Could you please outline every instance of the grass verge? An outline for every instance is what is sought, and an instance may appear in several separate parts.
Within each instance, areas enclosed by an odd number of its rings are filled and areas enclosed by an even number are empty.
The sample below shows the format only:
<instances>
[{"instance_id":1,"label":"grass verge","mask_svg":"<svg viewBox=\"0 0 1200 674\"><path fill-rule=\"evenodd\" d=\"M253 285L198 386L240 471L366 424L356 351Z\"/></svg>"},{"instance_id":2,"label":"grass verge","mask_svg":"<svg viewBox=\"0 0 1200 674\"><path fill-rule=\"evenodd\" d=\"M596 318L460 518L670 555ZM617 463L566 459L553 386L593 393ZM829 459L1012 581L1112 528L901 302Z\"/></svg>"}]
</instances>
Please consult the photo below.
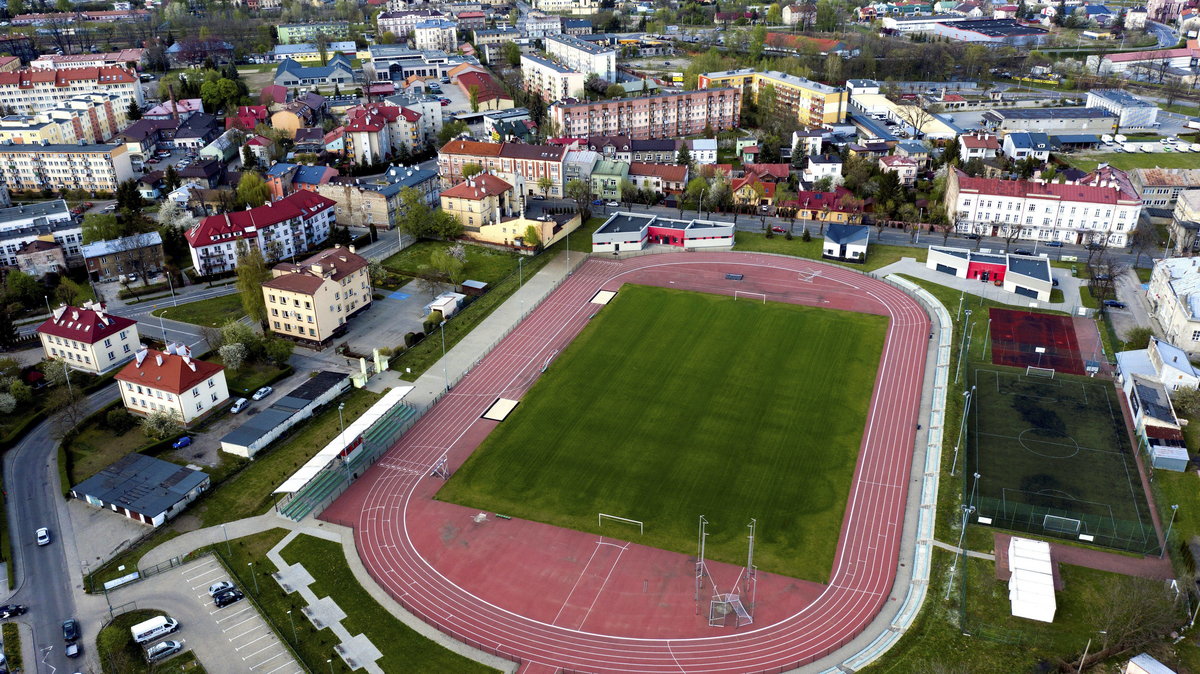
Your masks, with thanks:
<instances>
[{"instance_id":1,"label":"grass verge","mask_svg":"<svg viewBox=\"0 0 1200 674\"><path fill-rule=\"evenodd\" d=\"M300 535L280 552L285 561L292 564L300 563L317 580L309 587L319 598L329 596L348 614L341 624L352 634L365 634L383 655L376 663L386 672L486 672L494 670L447 649L410 628L392 615L362 587L346 562L342 545L312 536ZM294 595L282 598L289 604L299 599ZM317 652L317 660L331 657ZM301 638L302 643L310 638Z\"/></svg>"},{"instance_id":2,"label":"grass verge","mask_svg":"<svg viewBox=\"0 0 1200 674\"><path fill-rule=\"evenodd\" d=\"M6 661L6 666L12 671L22 671L23 667L23 658L19 628L17 624L12 622L7 622L2 625L3 649Z\"/></svg>"},{"instance_id":3,"label":"grass verge","mask_svg":"<svg viewBox=\"0 0 1200 674\"><path fill-rule=\"evenodd\" d=\"M739 231L735 232L735 250L744 251L754 251L781 254L811 259L822 259L823 238L812 228L812 240L806 242L797 234L789 242L784 235L775 234L770 238L760 233ZM843 263L827 260L829 262L869 271L897 262L904 257L910 257L924 263L927 255L927 248L885 245L872 243L869 247L867 260L864 264Z\"/></svg>"},{"instance_id":4,"label":"grass verge","mask_svg":"<svg viewBox=\"0 0 1200 674\"><path fill-rule=\"evenodd\" d=\"M471 244L463 244L467 257L464 272L466 278L492 284L516 271L518 254ZM430 264L431 255L435 252L449 249L453 244L445 241L420 241L387 258L382 263L385 269L408 277L419 277L434 273L433 268Z\"/></svg>"},{"instance_id":5,"label":"grass verge","mask_svg":"<svg viewBox=\"0 0 1200 674\"><path fill-rule=\"evenodd\" d=\"M219 327L229 320L244 315L242 307L240 294L235 292L227 295L171 306L167 303L160 303L166 305L152 310L151 315L207 327Z\"/></svg>"},{"instance_id":6,"label":"grass verge","mask_svg":"<svg viewBox=\"0 0 1200 674\"><path fill-rule=\"evenodd\" d=\"M164 611L152 609L138 609L117 616L100 630L97 640L98 658L105 672L118 672L125 674L204 674L204 669L189 649L169 659L152 665L146 662L143 648L135 643L131 636L130 628L138 623L159 615L165 615Z\"/></svg>"},{"instance_id":7,"label":"grass verge","mask_svg":"<svg viewBox=\"0 0 1200 674\"><path fill-rule=\"evenodd\" d=\"M709 294L627 285L563 352L503 425L497 428L437 495L441 499L574 529L597 532L597 511L643 520L647 528L637 542L683 553L694 551L696 512L726 524L711 527L707 548L712 559L735 563L744 557L744 525L753 517L790 524L764 532L756 561L762 569L825 583L831 568L887 324L883 317L784 304L737 301ZM729 345L737 344L737 367L728 366ZM795 451L798 446L826 448L821 451ZM667 349L645 349L647 344L673 345ZM786 385L762 387L769 379ZM680 461L679 449L686 448L687 461ZM723 392L714 406L713 391Z\"/></svg>"}]
</instances>

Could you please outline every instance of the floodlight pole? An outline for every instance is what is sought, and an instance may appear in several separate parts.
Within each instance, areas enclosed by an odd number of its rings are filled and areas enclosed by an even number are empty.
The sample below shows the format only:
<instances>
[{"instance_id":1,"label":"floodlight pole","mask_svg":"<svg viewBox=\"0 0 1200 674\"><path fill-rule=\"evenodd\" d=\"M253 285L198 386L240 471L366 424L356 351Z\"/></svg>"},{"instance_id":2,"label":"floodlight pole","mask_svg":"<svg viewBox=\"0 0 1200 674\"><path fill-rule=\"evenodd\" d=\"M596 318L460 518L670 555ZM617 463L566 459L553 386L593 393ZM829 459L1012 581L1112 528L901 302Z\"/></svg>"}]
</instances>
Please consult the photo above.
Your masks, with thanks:
<instances>
[{"instance_id":1,"label":"floodlight pole","mask_svg":"<svg viewBox=\"0 0 1200 674\"><path fill-rule=\"evenodd\" d=\"M960 373L962 365L962 361L965 354L964 350L965 348L967 337L967 330L964 328L960 346L960 352L958 361L956 367L955 383L957 384L960 378ZM968 308L965 312L966 322L968 322L972 313L971 309Z\"/></svg>"},{"instance_id":2,"label":"floodlight pole","mask_svg":"<svg viewBox=\"0 0 1200 674\"><path fill-rule=\"evenodd\" d=\"M1166 534L1164 538L1164 541L1162 549L1160 553L1160 560L1164 557L1169 544L1169 539L1173 525L1174 520L1178 509L1178 504L1174 504L1171 506L1172 510L1172 514Z\"/></svg>"},{"instance_id":3,"label":"floodlight pole","mask_svg":"<svg viewBox=\"0 0 1200 674\"><path fill-rule=\"evenodd\" d=\"M696 568L695 600L698 604L700 591L705 573L704 561L705 549L705 544L707 535L706 530L707 520L702 514L699 518L698 549Z\"/></svg>"},{"instance_id":4,"label":"floodlight pole","mask_svg":"<svg viewBox=\"0 0 1200 674\"><path fill-rule=\"evenodd\" d=\"M955 447L951 473L952 477L955 474L960 447L962 442L973 396L976 387L972 386L970 390L966 390L962 393L966 400L964 407L963 415L960 424L960 432Z\"/></svg>"},{"instance_id":5,"label":"floodlight pole","mask_svg":"<svg viewBox=\"0 0 1200 674\"><path fill-rule=\"evenodd\" d=\"M977 490L978 482L981 476L977 471L973 475L974 480L973 483L970 503L973 510L975 508L974 504L977 494Z\"/></svg>"}]
</instances>

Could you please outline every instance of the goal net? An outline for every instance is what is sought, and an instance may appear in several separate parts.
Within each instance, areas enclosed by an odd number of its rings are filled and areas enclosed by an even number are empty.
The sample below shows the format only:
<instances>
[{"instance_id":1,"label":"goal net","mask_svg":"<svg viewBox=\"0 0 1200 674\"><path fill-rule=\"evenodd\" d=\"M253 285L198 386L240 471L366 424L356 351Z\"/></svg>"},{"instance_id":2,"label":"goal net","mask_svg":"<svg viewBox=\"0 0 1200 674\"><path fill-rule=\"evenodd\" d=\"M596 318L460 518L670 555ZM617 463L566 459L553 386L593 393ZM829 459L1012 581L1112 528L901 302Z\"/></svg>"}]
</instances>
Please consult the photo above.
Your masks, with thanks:
<instances>
[{"instance_id":1,"label":"goal net","mask_svg":"<svg viewBox=\"0 0 1200 674\"><path fill-rule=\"evenodd\" d=\"M1027 366L1026 375L1032 377L1037 377L1053 379L1055 375L1055 368L1045 368L1033 366Z\"/></svg>"},{"instance_id":2,"label":"goal net","mask_svg":"<svg viewBox=\"0 0 1200 674\"><path fill-rule=\"evenodd\" d=\"M1057 532L1071 534L1078 534L1081 528L1081 520L1046 514L1044 517L1043 525L1045 529Z\"/></svg>"},{"instance_id":3,"label":"goal net","mask_svg":"<svg viewBox=\"0 0 1200 674\"><path fill-rule=\"evenodd\" d=\"M766 304L766 294L755 292L739 291L735 290L734 295L735 302L739 298L756 299L761 299L762 304Z\"/></svg>"},{"instance_id":4,"label":"goal net","mask_svg":"<svg viewBox=\"0 0 1200 674\"><path fill-rule=\"evenodd\" d=\"M641 521L598 512L598 528L602 526L605 520L609 520L628 525L636 526L639 530L639 534L644 534L644 523Z\"/></svg>"}]
</instances>

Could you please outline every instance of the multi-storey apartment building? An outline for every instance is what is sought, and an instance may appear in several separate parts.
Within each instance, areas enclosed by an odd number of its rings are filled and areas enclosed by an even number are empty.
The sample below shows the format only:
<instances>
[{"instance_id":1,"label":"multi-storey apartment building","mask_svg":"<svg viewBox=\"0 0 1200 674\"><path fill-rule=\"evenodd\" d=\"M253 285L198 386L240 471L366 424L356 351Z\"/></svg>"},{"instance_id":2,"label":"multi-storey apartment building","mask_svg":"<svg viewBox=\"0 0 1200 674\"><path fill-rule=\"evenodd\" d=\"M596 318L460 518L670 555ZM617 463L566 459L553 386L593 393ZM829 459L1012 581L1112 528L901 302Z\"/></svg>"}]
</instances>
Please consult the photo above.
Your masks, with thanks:
<instances>
[{"instance_id":1,"label":"multi-storey apartment building","mask_svg":"<svg viewBox=\"0 0 1200 674\"><path fill-rule=\"evenodd\" d=\"M122 276L135 273L146 276L157 273L165 266L161 235L157 232L151 231L110 240L97 241L81 246L81 254L90 279L94 281L111 281L120 279Z\"/></svg>"},{"instance_id":2,"label":"multi-storey apartment building","mask_svg":"<svg viewBox=\"0 0 1200 674\"><path fill-rule=\"evenodd\" d=\"M390 32L401 39L409 37L413 32L417 24L430 20L446 18L444 14L434 9L416 9L412 10L392 11L380 13L377 19L377 30L380 35L386 32Z\"/></svg>"},{"instance_id":3,"label":"multi-storey apartment building","mask_svg":"<svg viewBox=\"0 0 1200 674\"><path fill-rule=\"evenodd\" d=\"M691 91L667 93L644 97L616 99L591 103L576 103L561 101L551 106L549 113L558 125L563 135L571 137L606 136L627 136L634 139L673 138L703 133L707 128L716 131L738 128L742 94L740 88L717 88Z\"/></svg>"},{"instance_id":4,"label":"multi-storey apartment building","mask_svg":"<svg viewBox=\"0 0 1200 674\"><path fill-rule=\"evenodd\" d=\"M61 248L66 266L71 267L81 264L82 226L73 219L65 201L52 201L0 209L0 264L12 267L20 267L22 251L37 241L52 241Z\"/></svg>"},{"instance_id":5,"label":"multi-storey apartment building","mask_svg":"<svg viewBox=\"0 0 1200 674\"><path fill-rule=\"evenodd\" d=\"M263 293L271 332L307 343L322 344L344 332L346 322L354 315L370 307L372 299L367 260L354 252L354 246L344 250L340 245L321 252L297 264L282 263L272 268L273 278L263 284Z\"/></svg>"},{"instance_id":6,"label":"multi-storey apartment building","mask_svg":"<svg viewBox=\"0 0 1200 674\"><path fill-rule=\"evenodd\" d=\"M834 87L799 77L775 71L760 72L750 69L706 73L698 77L697 84L698 89L722 87L738 87L755 102L768 86L774 89L777 109L795 111L798 123L806 127L820 127L840 123L845 120L849 103L849 91L844 87Z\"/></svg>"},{"instance_id":7,"label":"multi-storey apartment building","mask_svg":"<svg viewBox=\"0 0 1200 674\"><path fill-rule=\"evenodd\" d=\"M65 101L87 94L111 94L120 98L120 107L127 108L131 100L141 106L144 102L143 89L135 72L122 67L113 66L64 69L60 70L33 70L27 69L10 72L0 72L0 98L6 106L15 111L25 113L35 113L57 107Z\"/></svg>"},{"instance_id":8,"label":"multi-storey apartment building","mask_svg":"<svg viewBox=\"0 0 1200 674\"><path fill-rule=\"evenodd\" d=\"M349 23L345 21L334 21L332 22L320 22L297 24L284 24L276 27L277 36L280 44L296 44L317 42L317 36L323 34L330 40L339 40L351 38Z\"/></svg>"},{"instance_id":9,"label":"multi-storey apartment building","mask_svg":"<svg viewBox=\"0 0 1200 674\"><path fill-rule=\"evenodd\" d=\"M98 374L109 371L130 359L140 342L135 320L107 314L104 305L88 301L79 307L62 305L55 309L49 318L38 327L37 331L47 358L61 360L75 369Z\"/></svg>"},{"instance_id":10,"label":"multi-storey apartment building","mask_svg":"<svg viewBox=\"0 0 1200 674\"><path fill-rule=\"evenodd\" d=\"M513 41L521 37L521 33L518 29L509 27L503 27L501 28L477 30L473 31L474 46L481 50L485 45L500 44Z\"/></svg>"},{"instance_id":11,"label":"multi-storey apartment building","mask_svg":"<svg viewBox=\"0 0 1200 674\"><path fill-rule=\"evenodd\" d=\"M586 74L595 73L602 79L611 83L616 82L616 52L613 48L586 41L572 35L559 34L545 38L545 47L548 54L572 70Z\"/></svg>"},{"instance_id":12,"label":"multi-storey apartment building","mask_svg":"<svg viewBox=\"0 0 1200 674\"><path fill-rule=\"evenodd\" d=\"M147 416L156 412L163 412L173 415L186 426L217 408L229 398L228 388L223 365L190 358L190 351L186 346L169 344L165 352L143 347L137 351L132 362L115 375L124 405L130 413Z\"/></svg>"},{"instance_id":13,"label":"multi-storey apartment building","mask_svg":"<svg viewBox=\"0 0 1200 674\"><path fill-rule=\"evenodd\" d=\"M534 8L540 11L557 14L576 14L587 15L594 14L599 11L600 4L598 0L533 0L532 4Z\"/></svg>"},{"instance_id":14,"label":"multi-storey apartment building","mask_svg":"<svg viewBox=\"0 0 1200 674\"><path fill-rule=\"evenodd\" d=\"M525 196L541 195L550 198L557 198L563 195L564 164L567 147L554 145L530 145L518 143L484 143L473 141L455 140L448 143L438 152L439 173L446 188L462 181L462 167L469 164L475 164L492 173L511 185L523 184ZM537 184L540 178L549 178L550 188L544 192Z\"/></svg>"},{"instance_id":15,"label":"multi-storey apartment building","mask_svg":"<svg viewBox=\"0 0 1200 674\"><path fill-rule=\"evenodd\" d=\"M535 94L547 101L554 101L571 96L584 89L586 75L544 58L527 54L521 54L521 69L523 76L525 90Z\"/></svg>"},{"instance_id":16,"label":"multi-storey apartment building","mask_svg":"<svg viewBox=\"0 0 1200 674\"><path fill-rule=\"evenodd\" d=\"M120 98L111 94L86 94L64 101L57 106L33 115L10 115L0 118L0 141L11 141L15 144L37 144L43 142L56 145L60 144L97 143L110 139L127 126L127 102L123 104Z\"/></svg>"},{"instance_id":17,"label":"multi-storey apartment building","mask_svg":"<svg viewBox=\"0 0 1200 674\"><path fill-rule=\"evenodd\" d=\"M438 202L441 182L435 171L411 167L393 166L378 180L367 182L354 178L338 179L316 187L317 193L336 202L335 213L336 222L340 225L363 227L373 224L394 228L405 209L400 194L406 188L412 188L421 194L426 205L435 206Z\"/></svg>"},{"instance_id":18,"label":"multi-storey apartment building","mask_svg":"<svg viewBox=\"0 0 1200 674\"><path fill-rule=\"evenodd\" d=\"M440 19L430 19L415 25L413 31L413 43L415 48L419 50L438 50L450 52L457 49L457 24L452 21Z\"/></svg>"},{"instance_id":19,"label":"multi-storey apartment building","mask_svg":"<svg viewBox=\"0 0 1200 674\"><path fill-rule=\"evenodd\" d=\"M970 177L958 170L949 173L945 202L946 212L953 218L958 232L986 235L1006 235L1017 229L1019 239L1073 243L1105 242L1114 246L1124 246L1130 233L1136 228L1142 207L1142 200L1124 181L1111 177L1091 174L1079 183L1049 183L1020 180L1015 181Z\"/></svg>"},{"instance_id":20,"label":"multi-storey apartment building","mask_svg":"<svg viewBox=\"0 0 1200 674\"><path fill-rule=\"evenodd\" d=\"M129 153L125 144L107 145L53 145L49 144L21 145L0 143L0 179L11 189L41 190L48 189L56 191L72 189L94 192L114 192L121 182L134 177Z\"/></svg>"},{"instance_id":21,"label":"multi-storey apartment building","mask_svg":"<svg viewBox=\"0 0 1200 674\"><path fill-rule=\"evenodd\" d=\"M1200 189L1200 169L1156 168L1136 168L1130 171L1130 179L1145 205L1152 208L1173 209L1181 193L1186 190Z\"/></svg>"},{"instance_id":22,"label":"multi-storey apartment building","mask_svg":"<svg viewBox=\"0 0 1200 674\"><path fill-rule=\"evenodd\" d=\"M30 62L29 67L33 69L42 69L55 70L75 68L116 66L127 67L137 67L144 63L146 49L133 48L114 52L91 54L65 55L45 54Z\"/></svg>"},{"instance_id":23,"label":"multi-storey apartment building","mask_svg":"<svg viewBox=\"0 0 1200 674\"><path fill-rule=\"evenodd\" d=\"M344 130L347 143L346 153L352 160L374 163L393 155L402 148L412 151L421 149L434 136L428 124L423 124L423 114L404 107L375 103L370 103L350 109L346 114Z\"/></svg>"},{"instance_id":24,"label":"multi-storey apartment building","mask_svg":"<svg viewBox=\"0 0 1200 674\"><path fill-rule=\"evenodd\" d=\"M329 236L334 218L334 201L309 190L299 190L279 200L254 208L206 217L185 233L194 267L202 276L235 270L239 251L246 245L257 246L268 261L282 259L306 251Z\"/></svg>"},{"instance_id":25,"label":"multi-storey apartment building","mask_svg":"<svg viewBox=\"0 0 1200 674\"><path fill-rule=\"evenodd\" d=\"M524 17L520 25L526 38L537 39L562 34L561 18L556 15L549 15L536 11L530 11Z\"/></svg>"}]
</instances>

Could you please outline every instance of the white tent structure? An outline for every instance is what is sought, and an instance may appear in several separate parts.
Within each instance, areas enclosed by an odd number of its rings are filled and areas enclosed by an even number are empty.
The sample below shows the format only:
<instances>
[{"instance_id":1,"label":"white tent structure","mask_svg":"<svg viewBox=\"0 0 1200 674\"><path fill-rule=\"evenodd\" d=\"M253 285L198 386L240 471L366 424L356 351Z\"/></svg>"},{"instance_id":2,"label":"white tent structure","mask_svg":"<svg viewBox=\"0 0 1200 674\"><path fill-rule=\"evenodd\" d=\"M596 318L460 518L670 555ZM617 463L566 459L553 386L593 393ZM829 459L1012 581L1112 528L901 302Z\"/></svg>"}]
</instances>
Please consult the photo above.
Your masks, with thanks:
<instances>
[{"instance_id":1,"label":"white tent structure","mask_svg":"<svg viewBox=\"0 0 1200 674\"><path fill-rule=\"evenodd\" d=\"M1009 593L1012 616L1047 622L1053 622L1056 606L1052 564L1049 543L1040 541L1012 537L1009 544L1008 557L1011 574L1009 582Z\"/></svg>"}]
</instances>

